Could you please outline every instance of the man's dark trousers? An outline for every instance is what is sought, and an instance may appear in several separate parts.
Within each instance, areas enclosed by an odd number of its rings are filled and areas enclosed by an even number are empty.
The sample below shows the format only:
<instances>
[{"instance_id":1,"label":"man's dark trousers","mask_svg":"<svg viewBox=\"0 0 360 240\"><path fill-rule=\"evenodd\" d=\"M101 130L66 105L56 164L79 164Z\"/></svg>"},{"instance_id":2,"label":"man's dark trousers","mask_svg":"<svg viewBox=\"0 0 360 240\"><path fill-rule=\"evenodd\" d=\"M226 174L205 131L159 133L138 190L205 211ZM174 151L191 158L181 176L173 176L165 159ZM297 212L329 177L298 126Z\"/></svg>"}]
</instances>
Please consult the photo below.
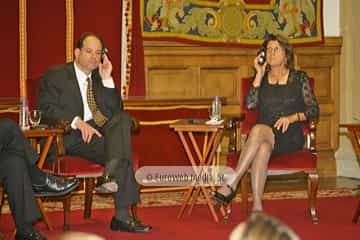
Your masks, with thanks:
<instances>
[{"instance_id":1,"label":"man's dark trousers","mask_svg":"<svg viewBox=\"0 0 360 240\"><path fill-rule=\"evenodd\" d=\"M36 177L37 169L34 167L37 160L35 153L17 125L12 120L6 119L0 119L0 180L6 191L10 209L17 228L26 224L31 224L37 220L41 216L34 195L32 188L32 177Z\"/></svg>"},{"instance_id":2,"label":"man's dark trousers","mask_svg":"<svg viewBox=\"0 0 360 240\"><path fill-rule=\"evenodd\" d=\"M105 173L116 179L118 186L118 191L114 195L115 199L121 199L119 207L128 207L139 202L139 195L138 186L135 179L133 167L131 147L131 129L132 121L130 116L127 112L119 111L102 127L98 127L93 120L89 121L88 123L99 130L103 136L101 137L94 135L90 143L85 143L82 138L79 130L72 131L68 134L64 135L64 145L67 154L79 156L83 157L89 160L105 166Z\"/></svg>"}]
</instances>

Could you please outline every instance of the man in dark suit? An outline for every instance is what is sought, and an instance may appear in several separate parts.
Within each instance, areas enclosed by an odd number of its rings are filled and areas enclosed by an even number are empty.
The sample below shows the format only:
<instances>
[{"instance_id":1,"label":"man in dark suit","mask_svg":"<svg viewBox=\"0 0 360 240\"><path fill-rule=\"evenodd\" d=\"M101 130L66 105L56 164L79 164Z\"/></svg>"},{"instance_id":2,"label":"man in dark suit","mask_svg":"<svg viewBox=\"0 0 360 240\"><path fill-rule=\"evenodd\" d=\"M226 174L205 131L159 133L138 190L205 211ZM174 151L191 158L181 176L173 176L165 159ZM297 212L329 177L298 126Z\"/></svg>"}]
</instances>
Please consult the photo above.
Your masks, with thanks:
<instances>
[{"instance_id":1,"label":"man in dark suit","mask_svg":"<svg viewBox=\"0 0 360 240\"><path fill-rule=\"evenodd\" d=\"M0 179L7 194L9 205L16 227L16 240L39 240L46 239L33 227L33 223L40 217L39 209L35 199L36 196L59 196L68 194L78 186L78 179L68 179L43 172L37 167L36 162L38 158L36 154L18 126L15 122L9 119L0 119Z\"/></svg>"},{"instance_id":2,"label":"man in dark suit","mask_svg":"<svg viewBox=\"0 0 360 240\"><path fill-rule=\"evenodd\" d=\"M139 202L139 193L134 174L132 158L130 129L132 122L129 114L123 111L121 97L115 86L111 76L112 65L104 51L104 44L102 39L94 33L85 33L80 38L74 51L75 58L74 62L58 66L49 70L44 74L41 84L38 107L43 111L44 118L51 121L59 121L67 126L70 130L63 136L65 150L68 154L80 156L101 164L105 166L104 174L98 181L98 190L114 192L114 200L116 213L111 222L111 229L115 231L140 232L147 232L151 230L150 226L144 225L129 215L129 207Z\"/></svg>"}]
</instances>

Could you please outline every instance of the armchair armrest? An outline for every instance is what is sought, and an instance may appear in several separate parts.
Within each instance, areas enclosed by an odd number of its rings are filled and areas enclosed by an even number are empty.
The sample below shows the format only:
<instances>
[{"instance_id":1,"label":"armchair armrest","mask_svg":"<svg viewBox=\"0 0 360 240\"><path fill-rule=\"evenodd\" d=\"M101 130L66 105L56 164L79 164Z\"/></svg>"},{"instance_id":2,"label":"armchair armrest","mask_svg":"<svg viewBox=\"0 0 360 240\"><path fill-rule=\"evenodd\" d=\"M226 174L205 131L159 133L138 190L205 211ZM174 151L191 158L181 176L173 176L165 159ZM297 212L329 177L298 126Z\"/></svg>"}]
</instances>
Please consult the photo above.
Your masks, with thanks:
<instances>
[{"instance_id":1,"label":"armchair armrest","mask_svg":"<svg viewBox=\"0 0 360 240\"><path fill-rule=\"evenodd\" d=\"M71 126L71 122L63 120L46 119L42 119L41 122L43 124L45 124L52 128L58 128L63 130L65 134L66 133L68 132L72 129Z\"/></svg>"},{"instance_id":2,"label":"armchair armrest","mask_svg":"<svg viewBox=\"0 0 360 240\"><path fill-rule=\"evenodd\" d=\"M238 130L241 126L241 122L243 122L246 118L246 114L244 113L239 114L241 115L227 115L223 116L227 119L227 123L224 129L230 132L229 150L228 148L228 153L233 153L238 151L241 150L237 148L237 143L240 139L240 146L244 143L247 137L247 132L239 135ZM304 133L306 136L306 143L305 147L311 151L309 152L316 153L316 131L317 121L315 120L310 120L308 124L304 124ZM358 128L360 132L360 124Z\"/></svg>"},{"instance_id":3,"label":"armchair armrest","mask_svg":"<svg viewBox=\"0 0 360 240\"><path fill-rule=\"evenodd\" d=\"M307 135L307 140L306 138L307 144L306 142L307 146L306 146L310 151L311 152L315 154L316 152L316 131L317 121L315 120L310 120L308 125L309 129L309 133Z\"/></svg>"},{"instance_id":4,"label":"armchair armrest","mask_svg":"<svg viewBox=\"0 0 360 240\"><path fill-rule=\"evenodd\" d=\"M238 130L240 126L240 122L244 120L245 118L245 114L241 113L242 114L223 114L223 116L225 119L225 132L226 130L229 134L229 140L228 151L229 153L233 153L238 151L237 147L238 139Z\"/></svg>"},{"instance_id":5,"label":"armchair armrest","mask_svg":"<svg viewBox=\"0 0 360 240\"><path fill-rule=\"evenodd\" d=\"M132 123L131 128L131 132L134 133L138 133L140 130L140 124L138 120L132 117L131 116Z\"/></svg>"},{"instance_id":6,"label":"armchair armrest","mask_svg":"<svg viewBox=\"0 0 360 240\"><path fill-rule=\"evenodd\" d=\"M42 123L47 125L52 128L56 128L63 129L65 134L72 130L71 126L71 122L62 120L45 119L41 121L43 122ZM136 132L138 132L140 128L139 126L139 122L137 119L133 118L132 119L131 131L135 133Z\"/></svg>"}]
</instances>

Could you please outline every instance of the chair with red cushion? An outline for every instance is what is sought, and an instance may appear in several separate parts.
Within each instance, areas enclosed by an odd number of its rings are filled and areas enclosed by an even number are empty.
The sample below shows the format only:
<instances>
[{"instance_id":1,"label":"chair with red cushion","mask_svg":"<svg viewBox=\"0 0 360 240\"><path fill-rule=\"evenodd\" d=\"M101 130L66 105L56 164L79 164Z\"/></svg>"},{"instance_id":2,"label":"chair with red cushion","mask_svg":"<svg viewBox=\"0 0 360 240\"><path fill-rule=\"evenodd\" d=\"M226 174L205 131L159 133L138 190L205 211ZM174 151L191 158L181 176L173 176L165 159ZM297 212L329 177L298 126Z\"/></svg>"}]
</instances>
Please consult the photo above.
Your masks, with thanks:
<instances>
[{"instance_id":1,"label":"chair with red cushion","mask_svg":"<svg viewBox=\"0 0 360 240\"><path fill-rule=\"evenodd\" d=\"M268 167L268 175L289 174L300 172L307 174L307 190L309 206L308 209L314 223L318 223L318 219L316 209L315 207L317 194L318 184L317 159L315 145L315 130L316 124L311 121L303 126L306 143L303 150L296 152L280 154L272 157L270 159ZM258 114L257 110L249 110L244 107L244 98L252 85L252 78L245 78L241 80L241 89L240 100L241 114L245 115L244 120L239 123L241 135L241 142L244 142L253 125L255 124ZM246 214L248 206L248 174L251 174L250 171L241 178L241 198L243 206L243 210ZM227 158L227 164L235 169L238 160L240 152L238 151L229 154ZM314 81L310 78L310 83L313 88L314 85Z\"/></svg>"},{"instance_id":2,"label":"chair with red cushion","mask_svg":"<svg viewBox=\"0 0 360 240\"><path fill-rule=\"evenodd\" d=\"M92 199L92 193L94 188L95 182L95 178L102 175L103 167L95 163L91 162L86 159L74 156L64 155L64 152L62 140L62 136L57 136L56 141L56 158L53 165L44 167L43 170L67 177L76 177L83 181L80 187L72 193L81 192L85 192L84 209L84 218L90 218ZM37 98L39 94L39 89L41 78L34 79L28 79L26 83L28 100L30 109L36 108ZM71 209L71 195L64 199L59 199L63 201L64 218L64 222L63 229L66 230L69 228L69 216ZM56 124L58 128L62 128L62 124Z\"/></svg>"},{"instance_id":3,"label":"chair with red cushion","mask_svg":"<svg viewBox=\"0 0 360 240\"><path fill-rule=\"evenodd\" d=\"M85 158L65 154L62 136L57 136L56 141L56 158L53 165L48 167L44 170L52 172L62 176L78 178L82 183L79 188L72 193L84 193L84 218L90 218L91 216L92 204L96 178L103 174L103 166L96 163L92 162ZM35 108L39 91L41 77L36 79L29 79L27 82L27 90L29 101L29 105L30 109ZM69 229L69 216L71 209L71 202L69 201L63 201L64 207L64 230ZM132 133L133 133L138 131L139 125L137 121L133 119ZM133 153L134 168L137 169L139 160L136 153ZM65 132L68 129L60 122L50 122L60 128L64 128Z\"/></svg>"},{"instance_id":4,"label":"chair with red cushion","mask_svg":"<svg viewBox=\"0 0 360 240\"><path fill-rule=\"evenodd\" d=\"M84 193L84 218L87 219L91 217L93 197L95 186L96 178L101 176L104 170L103 166L93 162L85 158L77 156L70 155L66 155L63 146L63 141L62 136L58 136L56 140L56 159L54 164L48 170L52 171L59 175L67 177L75 177L82 181L82 188L78 189L78 193ZM70 206L64 208L64 229L67 230L70 210ZM139 164L138 163L139 161L136 153L133 153L134 169L136 170ZM136 132L138 126L137 121L133 119L134 124L131 132Z\"/></svg>"}]
</instances>

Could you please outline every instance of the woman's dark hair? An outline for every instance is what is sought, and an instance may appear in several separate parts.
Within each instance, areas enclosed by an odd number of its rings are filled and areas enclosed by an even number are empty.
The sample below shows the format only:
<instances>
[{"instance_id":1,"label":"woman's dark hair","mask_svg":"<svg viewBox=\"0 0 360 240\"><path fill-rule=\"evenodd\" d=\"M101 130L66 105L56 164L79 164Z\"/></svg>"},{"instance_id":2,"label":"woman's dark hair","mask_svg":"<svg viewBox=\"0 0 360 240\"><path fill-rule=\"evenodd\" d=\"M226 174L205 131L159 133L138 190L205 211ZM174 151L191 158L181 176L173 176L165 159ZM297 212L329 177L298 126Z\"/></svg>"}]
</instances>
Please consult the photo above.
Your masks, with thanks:
<instances>
[{"instance_id":1,"label":"woman's dark hair","mask_svg":"<svg viewBox=\"0 0 360 240\"><path fill-rule=\"evenodd\" d=\"M262 47L265 51L267 48L267 46L270 41L277 41L281 47L285 50L286 64L285 62L286 67L290 69L294 69L295 65L294 60L294 51L292 46L288 41L287 39L279 35L277 35L269 34L267 38L265 40L262 45Z\"/></svg>"},{"instance_id":2,"label":"woman's dark hair","mask_svg":"<svg viewBox=\"0 0 360 240\"><path fill-rule=\"evenodd\" d=\"M76 48L81 49L83 46L83 44L86 38L91 36L96 38L100 41L102 48L103 49L105 45L104 46L104 42L102 38L94 33L90 32L86 32L82 34L77 42L76 47Z\"/></svg>"}]
</instances>

